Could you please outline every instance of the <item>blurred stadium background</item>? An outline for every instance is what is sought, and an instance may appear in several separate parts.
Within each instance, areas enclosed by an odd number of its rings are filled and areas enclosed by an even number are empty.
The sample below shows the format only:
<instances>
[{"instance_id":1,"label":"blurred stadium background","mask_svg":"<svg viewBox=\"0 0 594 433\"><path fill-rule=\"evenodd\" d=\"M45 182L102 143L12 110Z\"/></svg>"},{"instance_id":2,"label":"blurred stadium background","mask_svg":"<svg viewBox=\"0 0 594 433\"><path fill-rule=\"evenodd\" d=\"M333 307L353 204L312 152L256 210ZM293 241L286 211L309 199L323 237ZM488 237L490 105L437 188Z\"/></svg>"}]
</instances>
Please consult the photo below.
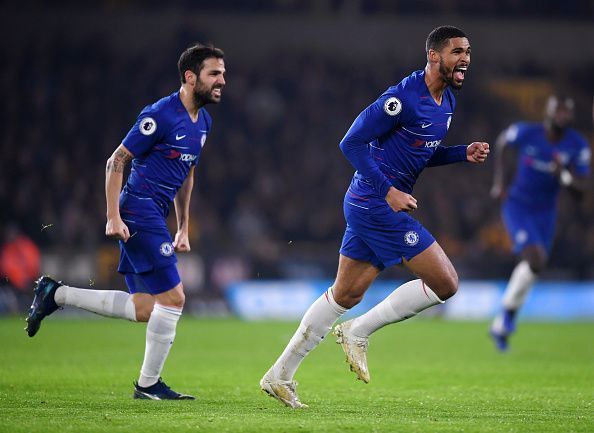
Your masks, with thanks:
<instances>
[{"instance_id":1,"label":"blurred stadium background","mask_svg":"<svg viewBox=\"0 0 594 433\"><path fill-rule=\"evenodd\" d=\"M353 171L337 146L355 116L386 88L425 64L424 41L431 28L450 23L467 31L473 48L472 67L458 102L447 145L482 139L493 144L498 132L517 119L541 120L544 99L555 90L576 98L576 128L593 142L592 101L594 90L594 3L585 0L476 2L465 0L384 1L370 0L142 1L91 1L0 2L0 56L0 126L1 167L0 196L1 254L0 313L22 313L30 303L32 280L43 272L75 285L125 290L124 282L116 272L118 251L116 243L105 239L104 163L130 128L142 107L178 89L176 62L181 51L193 41L211 41L226 51L227 83L221 105L208 107L215 125L201 157L191 207L192 254L178 256L188 295L186 311L197 314L298 318L313 297L333 280L343 228L342 198ZM446 316L486 318L515 263L500 221L499 205L489 198L493 161L483 166L459 165L427 170L414 190L420 206L416 216L436 237L456 266L464 286ZM525 313L547 318L594 318L594 182L581 203L562 195L557 238L551 262ZM369 298L368 304L409 274L395 268L384 273Z\"/></svg>"}]
</instances>

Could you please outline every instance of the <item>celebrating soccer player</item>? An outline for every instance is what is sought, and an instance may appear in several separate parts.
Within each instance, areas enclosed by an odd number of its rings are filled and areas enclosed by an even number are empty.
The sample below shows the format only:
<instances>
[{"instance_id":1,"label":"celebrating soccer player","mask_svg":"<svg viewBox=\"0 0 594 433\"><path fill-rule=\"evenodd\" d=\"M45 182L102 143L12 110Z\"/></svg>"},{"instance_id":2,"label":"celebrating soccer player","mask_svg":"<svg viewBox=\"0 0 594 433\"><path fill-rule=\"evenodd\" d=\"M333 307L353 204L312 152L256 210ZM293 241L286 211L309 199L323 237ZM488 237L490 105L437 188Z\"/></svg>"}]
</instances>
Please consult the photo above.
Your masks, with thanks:
<instances>
[{"instance_id":1,"label":"celebrating soccer player","mask_svg":"<svg viewBox=\"0 0 594 433\"><path fill-rule=\"evenodd\" d=\"M587 142L579 133L568 127L573 118L574 103L571 98L560 96L550 96L546 105L544 123L528 123L520 122L512 125L500 134L496 142L494 183L491 192L493 197L505 199L502 209L503 220L514 246L514 253L519 254L520 260L513 271L502 300L503 307L492 323L490 331L498 350L507 351L510 335L516 330L516 316L538 275L545 267L553 242L557 213L557 199L561 185L579 193L584 191L589 173L591 153ZM515 179L507 191L504 187L504 172L503 155L505 148L516 148L518 155L518 165Z\"/></svg>"},{"instance_id":2,"label":"celebrating soccer player","mask_svg":"<svg viewBox=\"0 0 594 433\"><path fill-rule=\"evenodd\" d=\"M175 337L176 327L184 305L185 296L176 264L176 252L190 252L188 231L190 195L193 187L194 171L211 127L211 117L203 107L208 103L219 103L225 82L224 53L214 46L197 44L182 52L178 63L181 85L180 90L143 109L135 124L107 162L105 188L107 204L106 236L119 240L121 253L118 271L124 275L130 294L120 291L89 290L66 286L45 276L39 279L35 288L35 296L27 320L27 332L31 337L36 334L43 319L61 306L70 305L106 316L147 323L145 357L134 392L134 398L160 400L167 399L178 400L195 398L171 390L160 377L163 366ZM177 220L177 232L173 241L167 229L166 220L173 199ZM122 191L124 167L131 161L131 172Z\"/></svg>"},{"instance_id":3,"label":"celebrating soccer player","mask_svg":"<svg viewBox=\"0 0 594 433\"><path fill-rule=\"evenodd\" d=\"M352 369L360 379L367 383L370 379L366 358L369 336L383 326L408 319L426 308L443 302L457 292L458 277L449 259L433 237L411 214L420 203L411 195L414 184L424 168L464 161L483 163L489 152L489 144L482 142L446 147L441 144L450 126L455 107L455 99L451 88L461 89L470 64L471 47L464 32L450 25L433 29L426 41L427 63L424 70L415 71L395 86L389 88L357 117L340 144L340 148L356 170L344 200L344 213L347 224L340 252L337 275L334 284L310 306L285 350L261 380L260 385L262 390L291 408L308 407L299 401L293 376L304 357L321 342L339 317L359 302L373 281L384 268L403 263L417 278L400 286L384 300L364 315L338 325L335 330Z\"/></svg>"}]
</instances>

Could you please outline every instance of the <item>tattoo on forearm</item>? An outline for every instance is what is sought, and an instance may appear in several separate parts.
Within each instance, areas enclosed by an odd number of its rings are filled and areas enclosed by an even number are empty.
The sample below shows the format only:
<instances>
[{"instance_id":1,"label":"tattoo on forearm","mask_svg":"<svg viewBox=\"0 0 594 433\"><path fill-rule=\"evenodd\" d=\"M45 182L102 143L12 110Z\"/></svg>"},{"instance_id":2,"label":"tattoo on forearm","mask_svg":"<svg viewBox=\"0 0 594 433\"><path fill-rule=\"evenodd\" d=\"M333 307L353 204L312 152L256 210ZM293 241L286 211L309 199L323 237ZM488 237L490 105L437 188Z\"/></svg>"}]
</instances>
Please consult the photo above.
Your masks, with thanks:
<instances>
[{"instance_id":1,"label":"tattoo on forearm","mask_svg":"<svg viewBox=\"0 0 594 433\"><path fill-rule=\"evenodd\" d=\"M119 149L114 152L111 158L107 161L106 170L107 172L122 173L125 167L130 161L132 159L130 155L123 150Z\"/></svg>"}]
</instances>

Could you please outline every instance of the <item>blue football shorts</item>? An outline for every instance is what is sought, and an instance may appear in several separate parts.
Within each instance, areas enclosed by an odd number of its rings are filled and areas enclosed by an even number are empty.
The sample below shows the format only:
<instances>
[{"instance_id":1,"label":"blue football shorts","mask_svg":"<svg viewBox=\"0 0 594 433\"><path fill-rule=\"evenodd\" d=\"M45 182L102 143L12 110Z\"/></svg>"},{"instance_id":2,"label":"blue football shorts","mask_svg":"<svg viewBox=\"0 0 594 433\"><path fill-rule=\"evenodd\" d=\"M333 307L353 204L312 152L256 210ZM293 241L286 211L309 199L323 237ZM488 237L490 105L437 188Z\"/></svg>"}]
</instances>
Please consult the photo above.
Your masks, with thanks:
<instances>
[{"instance_id":1,"label":"blue football shorts","mask_svg":"<svg viewBox=\"0 0 594 433\"><path fill-rule=\"evenodd\" d=\"M435 242L434 237L426 230L424 226L405 212L394 212L388 204L367 208L350 204L348 198L344 202L344 214L347 225L340 250L341 254L353 259L368 262L381 270L394 265L402 263L403 259L409 260L416 256L426 249Z\"/></svg>"},{"instance_id":2,"label":"blue football shorts","mask_svg":"<svg viewBox=\"0 0 594 433\"><path fill-rule=\"evenodd\" d=\"M181 280L176 266L177 260L172 243L172 239L167 229L163 227L154 231L144 231L130 228L131 236L126 243L120 240L120 259L118 270L125 277L130 293L147 293L155 295L168 291L178 285Z\"/></svg>"},{"instance_id":3,"label":"blue football shorts","mask_svg":"<svg viewBox=\"0 0 594 433\"><path fill-rule=\"evenodd\" d=\"M556 208L536 209L532 208L512 200L508 200L503 204L502 211L502 217L508 233L513 243L513 249L514 253L520 253L525 246L532 245L541 245L549 254L552 247L555 233L556 219Z\"/></svg>"}]
</instances>

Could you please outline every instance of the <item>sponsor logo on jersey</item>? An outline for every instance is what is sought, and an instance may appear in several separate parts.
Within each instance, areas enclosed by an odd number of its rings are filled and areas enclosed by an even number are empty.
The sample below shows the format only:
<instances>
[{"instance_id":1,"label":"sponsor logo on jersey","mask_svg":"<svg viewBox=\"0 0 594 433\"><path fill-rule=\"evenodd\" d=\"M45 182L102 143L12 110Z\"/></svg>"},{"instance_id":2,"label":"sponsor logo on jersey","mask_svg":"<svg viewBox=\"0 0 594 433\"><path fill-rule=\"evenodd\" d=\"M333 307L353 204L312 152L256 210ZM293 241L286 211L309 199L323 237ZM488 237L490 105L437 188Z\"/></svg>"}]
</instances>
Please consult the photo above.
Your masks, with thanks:
<instances>
[{"instance_id":1,"label":"sponsor logo on jersey","mask_svg":"<svg viewBox=\"0 0 594 433\"><path fill-rule=\"evenodd\" d=\"M143 135L147 136L151 135L155 132L157 128L157 124L155 120L150 117L146 117L142 119L141 120L139 124L139 130Z\"/></svg>"},{"instance_id":2,"label":"sponsor logo on jersey","mask_svg":"<svg viewBox=\"0 0 594 433\"><path fill-rule=\"evenodd\" d=\"M166 154L165 155L166 158L171 159L175 159L181 156L181 153L173 149L168 149L168 153Z\"/></svg>"},{"instance_id":3,"label":"sponsor logo on jersey","mask_svg":"<svg viewBox=\"0 0 594 433\"><path fill-rule=\"evenodd\" d=\"M417 232L413 231L408 231L404 236L404 240L407 245L411 246L415 246L419 241L419 236Z\"/></svg>"},{"instance_id":4,"label":"sponsor logo on jersey","mask_svg":"<svg viewBox=\"0 0 594 433\"><path fill-rule=\"evenodd\" d=\"M427 141L416 139L412 144L413 147L419 147L423 146L427 148L433 148L439 146L441 142L441 140L429 141Z\"/></svg>"},{"instance_id":5,"label":"sponsor logo on jersey","mask_svg":"<svg viewBox=\"0 0 594 433\"><path fill-rule=\"evenodd\" d=\"M160 246L159 250L161 255L168 257L172 255L174 251L174 248L171 242L165 242L160 245Z\"/></svg>"},{"instance_id":6,"label":"sponsor logo on jersey","mask_svg":"<svg viewBox=\"0 0 594 433\"><path fill-rule=\"evenodd\" d=\"M170 159L179 159L184 162L191 162L197 159L197 155L193 154L185 153L180 153L179 151L172 149L167 149L167 153L164 154L165 158Z\"/></svg>"},{"instance_id":7,"label":"sponsor logo on jersey","mask_svg":"<svg viewBox=\"0 0 594 433\"><path fill-rule=\"evenodd\" d=\"M435 140L433 141L426 141L425 143L425 147L428 148L433 148L439 146L441 142L441 140Z\"/></svg>"},{"instance_id":8,"label":"sponsor logo on jersey","mask_svg":"<svg viewBox=\"0 0 594 433\"><path fill-rule=\"evenodd\" d=\"M197 157L197 155L191 154L181 154L180 156L180 160L184 162L190 162L194 161Z\"/></svg>"},{"instance_id":9,"label":"sponsor logo on jersey","mask_svg":"<svg viewBox=\"0 0 594 433\"><path fill-rule=\"evenodd\" d=\"M178 141L186 137L185 133L184 135L180 135L176 134L175 139L177 141Z\"/></svg>"},{"instance_id":10,"label":"sponsor logo on jersey","mask_svg":"<svg viewBox=\"0 0 594 433\"><path fill-rule=\"evenodd\" d=\"M384 111L390 116L395 116L399 114L402 110L402 104L400 100L398 98L394 97L390 97L385 101L384 106Z\"/></svg>"},{"instance_id":11,"label":"sponsor logo on jersey","mask_svg":"<svg viewBox=\"0 0 594 433\"><path fill-rule=\"evenodd\" d=\"M557 165L554 161L547 161L534 158L525 155L522 159L525 165L526 165L537 171L545 173L554 173Z\"/></svg>"}]
</instances>

